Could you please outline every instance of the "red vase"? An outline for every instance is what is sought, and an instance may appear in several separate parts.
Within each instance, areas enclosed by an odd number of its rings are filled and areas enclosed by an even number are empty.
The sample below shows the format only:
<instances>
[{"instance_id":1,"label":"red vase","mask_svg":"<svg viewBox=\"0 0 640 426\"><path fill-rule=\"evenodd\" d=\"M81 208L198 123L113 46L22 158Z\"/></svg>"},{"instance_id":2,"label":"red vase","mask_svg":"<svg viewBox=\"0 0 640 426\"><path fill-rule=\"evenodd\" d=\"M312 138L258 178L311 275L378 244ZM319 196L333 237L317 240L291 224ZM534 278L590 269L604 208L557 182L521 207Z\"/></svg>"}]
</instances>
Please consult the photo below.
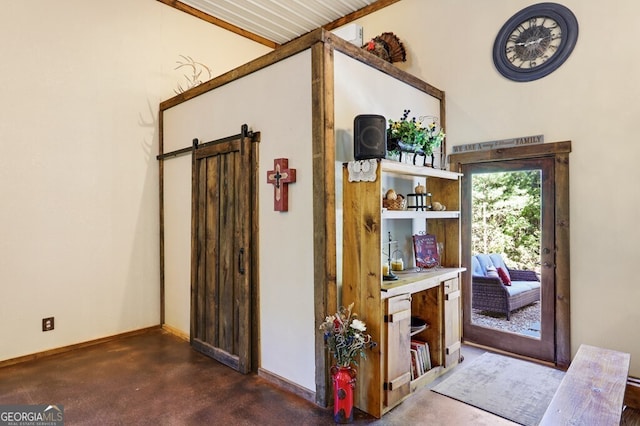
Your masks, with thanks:
<instances>
[{"instance_id":1,"label":"red vase","mask_svg":"<svg viewBox=\"0 0 640 426\"><path fill-rule=\"evenodd\" d=\"M332 366L331 370L333 386L334 400L334 419L335 423L349 423L353 422L353 392L355 385L357 372L355 368L349 367L342 367Z\"/></svg>"}]
</instances>

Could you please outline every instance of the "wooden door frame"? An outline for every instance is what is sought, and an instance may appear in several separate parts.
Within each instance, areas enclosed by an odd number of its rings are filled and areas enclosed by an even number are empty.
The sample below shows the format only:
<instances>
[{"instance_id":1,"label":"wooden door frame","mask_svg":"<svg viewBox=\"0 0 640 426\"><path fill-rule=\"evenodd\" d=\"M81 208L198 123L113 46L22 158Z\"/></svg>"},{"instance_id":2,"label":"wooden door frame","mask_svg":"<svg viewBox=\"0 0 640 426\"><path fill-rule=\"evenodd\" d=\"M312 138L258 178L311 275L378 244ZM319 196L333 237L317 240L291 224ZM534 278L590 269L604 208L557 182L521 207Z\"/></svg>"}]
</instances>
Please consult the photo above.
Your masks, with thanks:
<instances>
[{"instance_id":1,"label":"wooden door frame","mask_svg":"<svg viewBox=\"0 0 640 426\"><path fill-rule=\"evenodd\" d=\"M555 365L562 368L567 368L571 362L570 295L570 272L569 207L569 154L571 150L571 141L560 142L504 148L492 150L458 153L450 155L450 170L460 172L463 165L469 164L548 157L554 158L555 186L555 247L556 251L555 276ZM462 263L468 270L462 274L463 286L463 295L471 290L471 251L467 244L462 244ZM462 222L462 236L470 235L470 223ZM463 192L461 197L468 197L472 195ZM463 318L463 322L470 321L470 318ZM465 296L465 304L469 298Z\"/></svg>"}]
</instances>

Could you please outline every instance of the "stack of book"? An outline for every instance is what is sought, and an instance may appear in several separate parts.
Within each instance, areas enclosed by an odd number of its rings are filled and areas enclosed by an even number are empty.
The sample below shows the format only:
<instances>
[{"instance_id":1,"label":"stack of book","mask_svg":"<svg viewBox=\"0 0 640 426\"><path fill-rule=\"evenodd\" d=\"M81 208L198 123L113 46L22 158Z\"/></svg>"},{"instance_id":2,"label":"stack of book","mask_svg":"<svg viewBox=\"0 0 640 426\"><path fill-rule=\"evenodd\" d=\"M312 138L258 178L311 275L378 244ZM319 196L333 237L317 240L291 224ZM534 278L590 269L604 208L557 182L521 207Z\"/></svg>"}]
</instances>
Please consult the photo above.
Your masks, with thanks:
<instances>
[{"instance_id":1,"label":"stack of book","mask_svg":"<svg viewBox=\"0 0 640 426\"><path fill-rule=\"evenodd\" d=\"M421 376L431 369L431 362L428 343L418 340L411 340L411 379L414 380Z\"/></svg>"}]
</instances>

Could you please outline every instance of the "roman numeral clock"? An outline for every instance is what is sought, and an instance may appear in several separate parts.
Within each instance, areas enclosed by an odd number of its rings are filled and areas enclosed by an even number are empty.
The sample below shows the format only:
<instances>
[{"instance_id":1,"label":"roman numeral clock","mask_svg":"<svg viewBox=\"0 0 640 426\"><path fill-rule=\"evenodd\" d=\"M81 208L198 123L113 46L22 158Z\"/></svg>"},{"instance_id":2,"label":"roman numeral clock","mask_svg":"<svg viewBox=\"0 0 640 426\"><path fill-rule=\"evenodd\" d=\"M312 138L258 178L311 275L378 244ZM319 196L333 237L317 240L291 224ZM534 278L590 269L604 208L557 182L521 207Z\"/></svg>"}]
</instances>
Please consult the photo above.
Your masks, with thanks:
<instances>
[{"instance_id":1,"label":"roman numeral clock","mask_svg":"<svg viewBox=\"0 0 640 426\"><path fill-rule=\"evenodd\" d=\"M524 82L536 80L546 76L561 66L566 60L574 49L578 35L578 23L574 14L565 6L555 3L538 3L525 8L513 15L500 29L493 46L493 58L496 69L505 77L513 81Z\"/></svg>"}]
</instances>

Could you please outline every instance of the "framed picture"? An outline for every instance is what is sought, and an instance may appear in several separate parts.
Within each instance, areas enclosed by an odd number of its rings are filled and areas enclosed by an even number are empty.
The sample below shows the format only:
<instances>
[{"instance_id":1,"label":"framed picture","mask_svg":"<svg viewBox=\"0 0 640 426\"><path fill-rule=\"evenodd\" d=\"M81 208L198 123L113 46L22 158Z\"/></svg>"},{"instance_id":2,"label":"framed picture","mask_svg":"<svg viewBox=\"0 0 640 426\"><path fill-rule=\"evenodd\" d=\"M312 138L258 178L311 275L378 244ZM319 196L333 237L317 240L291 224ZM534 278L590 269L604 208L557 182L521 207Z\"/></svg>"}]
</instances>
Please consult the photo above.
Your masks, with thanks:
<instances>
[{"instance_id":1,"label":"framed picture","mask_svg":"<svg viewBox=\"0 0 640 426\"><path fill-rule=\"evenodd\" d=\"M435 235L429 234L421 234L419 235L413 235L413 239L414 251L416 263L416 267L429 269L439 265L439 257L437 247L437 243Z\"/></svg>"}]
</instances>

